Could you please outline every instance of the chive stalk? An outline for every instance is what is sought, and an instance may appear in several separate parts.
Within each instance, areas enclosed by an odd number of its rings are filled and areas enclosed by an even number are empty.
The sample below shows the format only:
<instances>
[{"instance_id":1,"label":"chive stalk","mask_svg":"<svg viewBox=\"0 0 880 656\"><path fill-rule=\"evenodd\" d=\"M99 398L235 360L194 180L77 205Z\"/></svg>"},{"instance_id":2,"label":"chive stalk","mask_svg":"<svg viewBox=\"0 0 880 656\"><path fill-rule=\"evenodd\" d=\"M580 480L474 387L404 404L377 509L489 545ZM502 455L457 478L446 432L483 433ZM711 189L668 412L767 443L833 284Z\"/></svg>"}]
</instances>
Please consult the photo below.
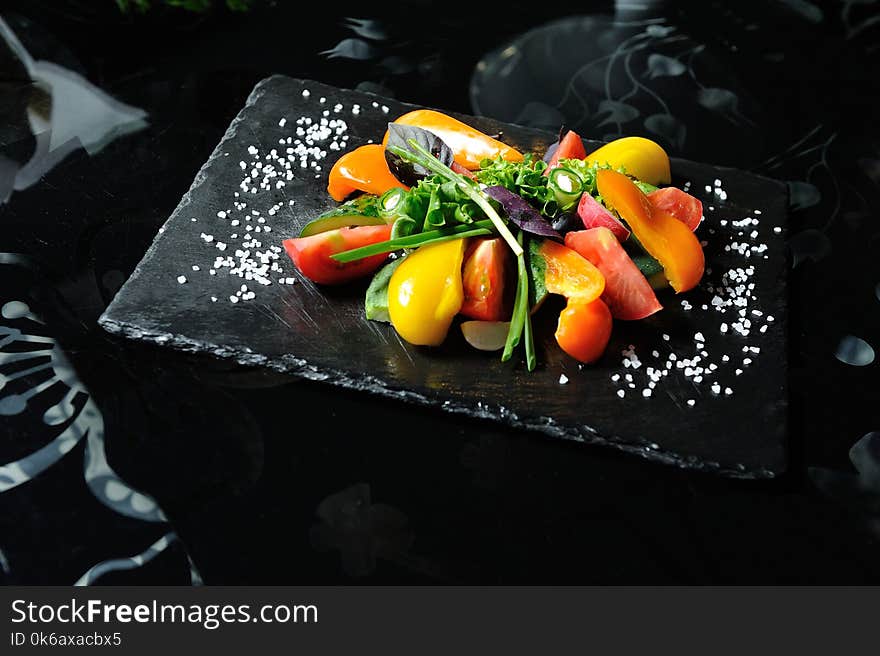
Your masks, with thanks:
<instances>
[{"instance_id":1,"label":"chive stalk","mask_svg":"<svg viewBox=\"0 0 880 656\"><path fill-rule=\"evenodd\" d=\"M518 274L516 291L510 326L502 355L502 361L508 361L512 356L513 351L519 344L526 324L528 324L528 331L526 335L527 362L529 349L534 354L534 348L531 339L531 329L529 313L528 286L528 279L524 254L517 256L517 270ZM519 231L517 244L522 251L523 232ZM528 343L531 342L531 349Z\"/></svg>"},{"instance_id":2,"label":"chive stalk","mask_svg":"<svg viewBox=\"0 0 880 656\"><path fill-rule=\"evenodd\" d=\"M330 257L336 261L342 263L350 262L374 255L386 253L405 248L415 248L423 246L467 237L488 235L492 233L493 224L489 219L468 224L461 224L446 228L434 230L388 240L338 253Z\"/></svg>"},{"instance_id":3,"label":"chive stalk","mask_svg":"<svg viewBox=\"0 0 880 656\"><path fill-rule=\"evenodd\" d=\"M530 298L529 287L530 276L528 274L527 266L524 255L518 258L518 268L522 289L522 294L524 299L523 318L523 329L525 345L527 370L530 372L536 368L537 358L534 345L529 298ZM523 244L524 234L522 230L519 234L519 242L522 247Z\"/></svg>"}]
</instances>

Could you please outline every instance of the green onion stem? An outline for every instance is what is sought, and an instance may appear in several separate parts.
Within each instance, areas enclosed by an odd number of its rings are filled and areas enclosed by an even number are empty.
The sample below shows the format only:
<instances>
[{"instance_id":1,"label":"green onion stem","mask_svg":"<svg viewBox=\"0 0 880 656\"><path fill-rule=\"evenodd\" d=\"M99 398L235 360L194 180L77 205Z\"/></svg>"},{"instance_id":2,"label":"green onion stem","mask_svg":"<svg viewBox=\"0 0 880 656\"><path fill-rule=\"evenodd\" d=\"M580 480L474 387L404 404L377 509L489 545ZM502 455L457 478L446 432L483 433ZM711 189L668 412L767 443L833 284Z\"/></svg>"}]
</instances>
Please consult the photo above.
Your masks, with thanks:
<instances>
[{"instance_id":1,"label":"green onion stem","mask_svg":"<svg viewBox=\"0 0 880 656\"><path fill-rule=\"evenodd\" d=\"M454 183L472 200L478 205L492 222L495 228L508 244L518 258L522 256L523 250L503 220L489 202L485 194L441 162L412 138L407 142L412 150L407 150L393 145L387 146L391 152L410 162L418 164Z\"/></svg>"},{"instance_id":2,"label":"green onion stem","mask_svg":"<svg viewBox=\"0 0 880 656\"><path fill-rule=\"evenodd\" d=\"M519 344L523 331L528 313L528 282L524 255L518 255L517 260L517 270L518 274L516 294L508 334L502 356L502 361L508 361L512 356L513 351ZM516 244L522 248L522 231Z\"/></svg>"},{"instance_id":3,"label":"green onion stem","mask_svg":"<svg viewBox=\"0 0 880 656\"><path fill-rule=\"evenodd\" d=\"M518 258L518 266L519 276L521 283L521 294L525 300L523 304L523 328L525 345L527 369L530 372L536 368L537 360L534 344L529 303L529 277L524 255ZM521 230L518 240L521 246L523 241L523 233Z\"/></svg>"},{"instance_id":4,"label":"green onion stem","mask_svg":"<svg viewBox=\"0 0 880 656\"><path fill-rule=\"evenodd\" d=\"M566 210L570 209L579 200L585 189L583 182L578 174L574 171L570 169L562 167L557 167L550 173L547 183L561 209Z\"/></svg>"},{"instance_id":5,"label":"green onion stem","mask_svg":"<svg viewBox=\"0 0 880 656\"><path fill-rule=\"evenodd\" d=\"M455 239L491 234L493 225L491 221L486 220L467 224L460 224L453 227L429 231L389 240L341 252L330 256L336 261L342 263L350 262L374 255L386 253L404 248L413 248Z\"/></svg>"}]
</instances>

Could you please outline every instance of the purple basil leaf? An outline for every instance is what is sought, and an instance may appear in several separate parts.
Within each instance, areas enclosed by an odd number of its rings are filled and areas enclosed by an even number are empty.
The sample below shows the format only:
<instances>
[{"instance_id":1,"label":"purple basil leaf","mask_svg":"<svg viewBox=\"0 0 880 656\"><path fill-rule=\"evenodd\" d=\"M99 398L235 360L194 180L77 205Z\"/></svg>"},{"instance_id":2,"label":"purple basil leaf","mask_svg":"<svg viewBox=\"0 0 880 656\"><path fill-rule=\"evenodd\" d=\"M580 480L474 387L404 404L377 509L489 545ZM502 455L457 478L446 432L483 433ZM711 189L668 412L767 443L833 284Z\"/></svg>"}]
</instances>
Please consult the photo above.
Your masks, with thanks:
<instances>
[{"instance_id":1,"label":"purple basil leaf","mask_svg":"<svg viewBox=\"0 0 880 656\"><path fill-rule=\"evenodd\" d=\"M429 131L415 126L393 123L388 123L388 139L385 152L385 157L392 174L403 183L409 186L414 186L422 179L432 174L421 165L408 162L386 148L393 145L408 151L412 150L408 140L413 139L432 154L444 165L450 166L454 159L452 150L440 137Z\"/></svg>"},{"instance_id":2,"label":"purple basil leaf","mask_svg":"<svg viewBox=\"0 0 880 656\"><path fill-rule=\"evenodd\" d=\"M549 164L550 161L554 155L559 146L560 141L556 141L549 146L543 158L544 162Z\"/></svg>"},{"instance_id":3,"label":"purple basil leaf","mask_svg":"<svg viewBox=\"0 0 880 656\"><path fill-rule=\"evenodd\" d=\"M488 187L483 190L486 194L501 204L510 221L526 232L541 236L561 238L561 236L536 209L520 196L500 185Z\"/></svg>"}]
</instances>

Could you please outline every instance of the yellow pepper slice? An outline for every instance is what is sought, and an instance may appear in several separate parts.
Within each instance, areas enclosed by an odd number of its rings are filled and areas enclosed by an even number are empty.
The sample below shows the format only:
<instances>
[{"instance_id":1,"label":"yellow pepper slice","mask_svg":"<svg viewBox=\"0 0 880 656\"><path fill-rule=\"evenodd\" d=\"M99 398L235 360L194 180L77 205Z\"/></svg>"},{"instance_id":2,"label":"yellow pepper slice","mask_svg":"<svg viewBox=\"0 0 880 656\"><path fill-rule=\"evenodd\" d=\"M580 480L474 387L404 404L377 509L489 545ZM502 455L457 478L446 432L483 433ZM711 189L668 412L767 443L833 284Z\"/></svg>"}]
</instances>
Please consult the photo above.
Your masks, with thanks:
<instances>
[{"instance_id":1,"label":"yellow pepper slice","mask_svg":"<svg viewBox=\"0 0 880 656\"><path fill-rule=\"evenodd\" d=\"M608 164L615 169L623 167L627 174L652 185L671 184L671 177L669 157L662 147L653 141L640 137L624 137L611 142L590 153L585 159L588 163Z\"/></svg>"},{"instance_id":2,"label":"yellow pepper slice","mask_svg":"<svg viewBox=\"0 0 880 656\"><path fill-rule=\"evenodd\" d=\"M440 137L453 151L454 161L466 169L475 170L480 168L480 163L484 158L494 159L500 156L505 160L516 162L523 160L523 155L512 147L481 132L443 113L432 110L414 110L398 118L393 122L422 128ZM383 145L387 143L388 136L387 131L383 141Z\"/></svg>"},{"instance_id":3,"label":"yellow pepper slice","mask_svg":"<svg viewBox=\"0 0 880 656\"><path fill-rule=\"evenodd\" d=\"M393 273L388 288L388 301L391 323L403 339L413 344L435 346L443 342L454 317L460 310L464 297L461 272L466 239L458 239L419 248L408 256Z\"/></svg>"}]
</instances>

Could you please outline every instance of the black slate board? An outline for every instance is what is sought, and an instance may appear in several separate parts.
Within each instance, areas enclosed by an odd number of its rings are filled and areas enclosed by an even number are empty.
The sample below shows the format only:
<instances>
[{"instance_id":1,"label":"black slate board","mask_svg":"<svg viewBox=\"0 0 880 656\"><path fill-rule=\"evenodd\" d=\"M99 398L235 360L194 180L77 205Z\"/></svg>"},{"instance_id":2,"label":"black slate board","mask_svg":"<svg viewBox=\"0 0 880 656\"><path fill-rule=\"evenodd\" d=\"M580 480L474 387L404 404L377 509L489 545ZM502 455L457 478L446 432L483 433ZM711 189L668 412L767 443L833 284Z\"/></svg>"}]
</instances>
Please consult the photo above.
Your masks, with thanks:
<instances>
[{"instance_id":1,"label":"black slate board","mask_svg":"<svg viewBox=\"0 0 880 656\"><path fill-rule=\"evenodd\" d=\"M216 213L230 209L243 174L239 162L253 159L247 152L251 144L263 152L287 147L278 141L294 133L299 116L343 118L348 122L348 149L382 137L386 122L413 107L402 102L277 75L260 82L134 272L99 321L106 330L131 338L271 368L306 378L529 429L557 437L611 446L652 460L739 477L769 478L785 470L787 416L786 293L787 264L784 247L787 198L783 184L739 171L674 159L674 182L692 181L691 192L703 199L707 218L700 230L710 269L702 286L684 296L694 309L684 310L680 297L661 295L666 310L648 320L632 323L617 322L606 357L597 365L581 368L558 349L552 336L555 319L548 309L536 326L540 368L529 375L520 364L501 363L497 354L483 354L466 346L455 328L443 348L429 350L408 345L388 326L363 319L363 285L321 290L297 275L283 254L279 261L287 276L297 276L297 284L248 285L258 294L254 300L232 304L228 299L245 281L220 271L213 277L207 272L218 251L199 237L202 232L227 240L233 228ZM296 233L308 219L334 204L325 192L327 172L340 152L329 152L318 175L295 168L296 178L284 187L247 196L248 210L257 208L273 231L262 238L264 248ZM656 350L664 359L670 350L691 356L696 331L704 333L712 361L722 366L696 386L675 369L659 382L651 398L642 398L643 381L621 399L611 374L631 372L621 366L621 350L633 343L644 364L635 374L641 382ZM760 334L756 327L748 337L720 333L719 325L731 317L700 308L714 296L705 288L729 268L754 265L754 307L776 319ZM542 153L555 135L469 116L466 121L526 151ZM728 222L749 216L761 219L758 242L766 242L767 252L749 259L723 249L741 232ZM711 393L709 380L734 388L733 395ZM727 201L704 189L721 178ZM281 200L285 203L273 217L265 209ZM761 354L741 353L745 346L758 346ZM350 111L354 102L362 108L357 117ZM740 363L747 355L754 361L748 367ZM345 106L339 114L332 111L337 102ZM721 354L728 354L730 361L721 365Z\"/></svg>"}]
</instances>

